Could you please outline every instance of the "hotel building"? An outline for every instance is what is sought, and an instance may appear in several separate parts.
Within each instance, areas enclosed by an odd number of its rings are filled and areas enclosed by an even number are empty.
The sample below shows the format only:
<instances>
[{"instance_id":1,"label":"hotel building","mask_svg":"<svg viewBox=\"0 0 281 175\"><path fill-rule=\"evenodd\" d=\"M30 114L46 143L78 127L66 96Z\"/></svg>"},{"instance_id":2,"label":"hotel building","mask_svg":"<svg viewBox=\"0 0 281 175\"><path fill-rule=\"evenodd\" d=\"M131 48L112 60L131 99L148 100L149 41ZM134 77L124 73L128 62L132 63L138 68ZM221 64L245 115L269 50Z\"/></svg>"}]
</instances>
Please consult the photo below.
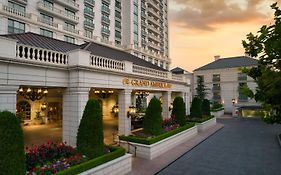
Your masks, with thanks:
<instances>
[{"instance_id":1,"label":"hotel building","mask_svg":"<svg viewBox=\"0 0 281 175\"><path fill-rule=\"evenodd\" d=\"M243 56L224 58L220 58L220 56L215 56L215 60L208 64L194 70L193 79L193 96L196 95L196 90L198 78L202 78L207 89L207 99L219 102L223 104L225 109L225 113L232 113L234 108L234 107L247 108L259 107L261 105L252 99L250 99L246 96L240 91L240 87L247 85L251 90L255 91L257 85L252 78L241 72L240 68L247 67L252 67L257 65L257 60L247 56Z\"/></svg>"},{"instance_id":2,"label":"hotel building","mask_svg":"<svg viewBox=\"0 0 281 175\"><path fill-rule=\"evenodd\" d=\"M127 52L165 69L169 70L170 64L168 41L168 4L167 0L104 0L12 0L0 0L0 34L5 34L31 32L57 39L76 44L82 44L86 42L94 42Z\"/></svg>"}]
</instances>

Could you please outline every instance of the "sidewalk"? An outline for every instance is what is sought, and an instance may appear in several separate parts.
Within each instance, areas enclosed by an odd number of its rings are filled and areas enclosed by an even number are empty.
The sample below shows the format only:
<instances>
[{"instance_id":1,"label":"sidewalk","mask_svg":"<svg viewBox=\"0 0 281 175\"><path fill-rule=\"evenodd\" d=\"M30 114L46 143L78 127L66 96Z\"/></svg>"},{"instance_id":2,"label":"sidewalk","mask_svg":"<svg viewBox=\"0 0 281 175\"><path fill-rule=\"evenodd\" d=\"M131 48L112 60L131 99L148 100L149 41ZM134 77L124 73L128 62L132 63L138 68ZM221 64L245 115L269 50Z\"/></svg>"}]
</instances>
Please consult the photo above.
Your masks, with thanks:
<instances>
[{"instance_id":1,"label":"sidewalk","mask_svg":"<svg viewBox=\"0 0 281 175\"><path fill-rule=\"evenodd\" d=\"M219 130L223 128L223 125L218 123L216 126L204 132L199 132L197 136L180 145L176 147L175 147L164 154L152 160L150 160L134 157L132 163L132 171L126 175L152 175L158 172L180 157L184 154L189 151L197 145Z\"/></svg>"}]
</instances>

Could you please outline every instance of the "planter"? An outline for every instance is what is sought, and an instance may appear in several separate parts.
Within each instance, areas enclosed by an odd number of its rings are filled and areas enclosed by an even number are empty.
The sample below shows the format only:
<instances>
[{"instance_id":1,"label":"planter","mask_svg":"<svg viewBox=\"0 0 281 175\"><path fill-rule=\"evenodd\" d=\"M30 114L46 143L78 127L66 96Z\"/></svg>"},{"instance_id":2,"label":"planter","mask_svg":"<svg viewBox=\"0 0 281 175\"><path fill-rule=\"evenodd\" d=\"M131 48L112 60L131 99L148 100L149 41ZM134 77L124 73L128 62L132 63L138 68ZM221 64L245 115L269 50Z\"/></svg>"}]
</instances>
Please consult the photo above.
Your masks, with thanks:
<instances>
[{"instance_id":1,"label":"planter","mask_svg":"<svg viewBox=\"0 0 281 175\"><path fill-rule=\"evenodd\" d=\"M193 126L193 127L176 134L162 140L150 145L142 144L131 142L124 141L120 140L120 145L126 149L129 152L136 155L136 157L139 157L150 160L155 158L160 155L169 150L192 138L198 134L197 126Z\"/></svg>"},{"instance_id":2,"label":"planter","mask_svg":"<svg viewBox=\"0 0 281 175\"><path fill-rule=\"evenodd\" d=\"M204 122L200 123L196 123L196 127L197 126L199 132L202 132L210 128L215 126L216 124L216 117L214 117Z\"/></svg>"},{"instance_id":3,"label":"planter","mask_svg":"<svg viewBox=\"0 0 281 175\"><path fill-rule=\"evenodd\" d=\"M123 156L108 162L96 167L79 174L80 175L95 175L124 175L130 172L132 168L132 155L130 154L126 154Z\"/></svg>"},{"instance_id":4,"label":"planter","mask_svg":"<svg viewBox=\"0 0 281 175\"><path fill-rule=\"evenodd\" d=\"M222 117L224 114L224 109L221 109L223 110L211 112L211 115L215 116L217 118L218 117Z\"/></svg>"}]
</instances>

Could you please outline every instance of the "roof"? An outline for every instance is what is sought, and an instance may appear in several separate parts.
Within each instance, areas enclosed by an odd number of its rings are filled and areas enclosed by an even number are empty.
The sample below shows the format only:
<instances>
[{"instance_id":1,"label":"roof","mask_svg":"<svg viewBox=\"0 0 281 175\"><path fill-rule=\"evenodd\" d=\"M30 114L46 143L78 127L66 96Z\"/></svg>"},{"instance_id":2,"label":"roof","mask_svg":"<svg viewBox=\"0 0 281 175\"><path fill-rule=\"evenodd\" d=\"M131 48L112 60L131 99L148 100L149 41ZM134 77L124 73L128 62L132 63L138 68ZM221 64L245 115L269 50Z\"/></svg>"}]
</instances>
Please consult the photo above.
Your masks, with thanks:
<instances>
[{"instance_id":1,"label":"roof","mask_svg":"<svg viewBox=\"0 0 281 175\"><path fill-rule=\"evenodd\" d=\"M70 43L60 40L44 36L30 32L26 32L28 33L14 34L0 35L0 36L14 39L18 40L18 43L21 44L33 46L55 51L62 52L66 53L72 50L79 49L86 50L91 52L91 54L108 58L120 61L128 61L133 62L133 64L158 70L164 71L168 71L164 69L144 60L129 53L116 49L106 46L92 42L85 43L81 45L74 44Z\"/></svg>"},{"instance_id":2,"label":"roof","mask_svg":"<svg viewBox=\"0 0 281 175\"><path fill-rule=\"evenodd\" d=\"M221 58L208 64L194 70L194 71L205 70L216 69L233 68L253 66L256 66L258 62L256 59L246 56L239 56L235 57Z\"/></svg>"},{"instance_id":3,"label":"roof","mask_svg":"<svg viewBox=\"0 0 281 175\"><path fill-rule=\"evenodd\" d=\"M177 68L174 68L170 71L175 74L180 74L189 73L189 72L179 67L175 67Z\"/></svg>"}]
</instances>

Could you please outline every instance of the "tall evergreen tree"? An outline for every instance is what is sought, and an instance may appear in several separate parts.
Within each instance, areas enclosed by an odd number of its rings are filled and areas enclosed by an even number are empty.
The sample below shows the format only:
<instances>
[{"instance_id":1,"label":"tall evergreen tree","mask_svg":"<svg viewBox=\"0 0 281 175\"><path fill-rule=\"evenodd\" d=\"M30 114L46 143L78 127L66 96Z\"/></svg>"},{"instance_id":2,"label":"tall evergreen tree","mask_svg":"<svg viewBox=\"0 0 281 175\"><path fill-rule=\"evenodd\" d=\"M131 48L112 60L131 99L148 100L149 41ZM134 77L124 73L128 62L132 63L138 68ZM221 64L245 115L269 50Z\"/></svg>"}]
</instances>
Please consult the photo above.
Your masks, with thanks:
<instances>
[{"instance_id":1,"label":"tall evergreen tree","mask_svg":"<svg viewBox=\"0 0 281 175\"><path fill-rule=\"evenodd\" d=\"M181 126L185 125L186 123L186 113L185 104L182 97L176 97L173 102L173 106L172 115L176 115L175 116L176 123L180 125Z\"/></svg>"},{"instance_id":2,"label":"tall evergreen tree","mask_svg":"<svg viewBox=\"0 0 281 175\"><path fill-rule=\"evenodd\" d=\"M104 141L103 131L102 110L100 105L98 101L92 99L87 101L87 103L84 110L82 119L81 120L78 130L77 137L77 149L83 154L89 157L90 158L94 158L104 154L104 144L103 139Z\"/></svg>"},{"instance_id":3,"label":"tall evergreen tree","mask_svg":"<svg viewBox=\"0 0 281 175\"><path fill-rule=\"evenodd\" d=\"M162 121L163 121L161 116L162 110L161 103L159 99L158 99L154 96L150 101L148 106L146 110L146 112L144 118L144 127L143 125L144 132L153 135L158 135L162 133Z\"/></svg>"},{"instance_id":4,"label":"tall evergreen tree","mask_svg":"<svg viewBox=\"0 0 281 175\"><path fill-rule=\"evenodd\" d=\"M197 93L196 97L200 98L201 100L205 99L206 95L208 94L207 92L208 88L206 88L206 86L204 84L204 80L202 76L197 76L197 82L196 93Z\"/></svg>"}]
</instances>

